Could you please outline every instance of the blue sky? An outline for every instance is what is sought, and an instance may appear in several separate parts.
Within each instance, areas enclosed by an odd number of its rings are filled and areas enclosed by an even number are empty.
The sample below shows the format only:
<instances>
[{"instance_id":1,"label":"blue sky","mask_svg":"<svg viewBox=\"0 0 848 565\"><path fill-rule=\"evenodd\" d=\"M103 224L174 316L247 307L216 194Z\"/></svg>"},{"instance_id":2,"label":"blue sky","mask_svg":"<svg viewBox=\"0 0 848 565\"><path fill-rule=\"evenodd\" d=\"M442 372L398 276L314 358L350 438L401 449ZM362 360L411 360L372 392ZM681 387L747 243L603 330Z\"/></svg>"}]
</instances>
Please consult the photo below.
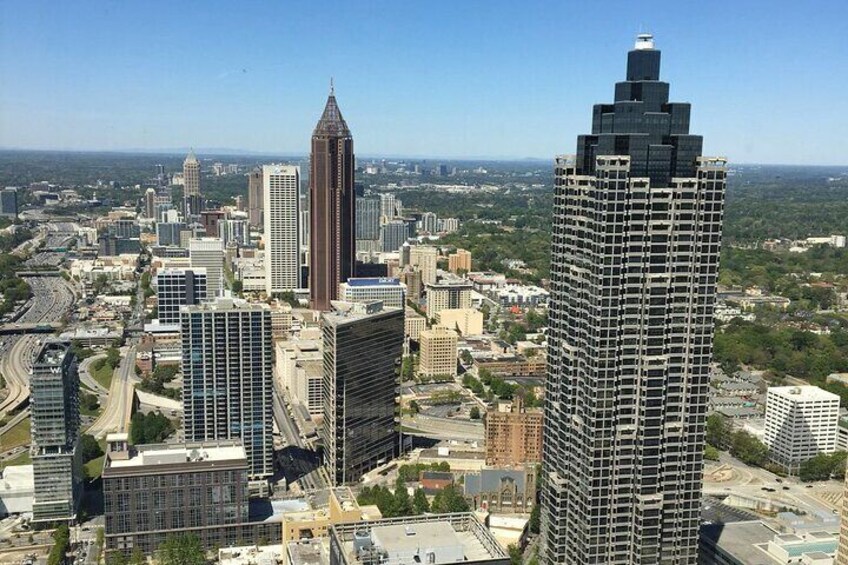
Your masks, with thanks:
<instances>
[{"instance_id":1,"label":"blue sky","mask_svg":"<svg viewBox=\"0 0 848 565\"><path fill-rule=\"evenodd\" d=\"M848 1L743 1L727 2L663 1L551 1L303 2L37 1L0 0L0 147L102 150L219 147L286 154L307 152L311 131L321 112L333 75L340 107L353 132L357 154L446 157L547 157L575 151L576 136L590 129L592 104L611 101L614 82L623 79L627 53L638 31L652 31L663 54L662 78L671 82L672 100L693 103L692 131L705 136L705 153L745 163L848 164Z\"/></svg>"}]
</instances>

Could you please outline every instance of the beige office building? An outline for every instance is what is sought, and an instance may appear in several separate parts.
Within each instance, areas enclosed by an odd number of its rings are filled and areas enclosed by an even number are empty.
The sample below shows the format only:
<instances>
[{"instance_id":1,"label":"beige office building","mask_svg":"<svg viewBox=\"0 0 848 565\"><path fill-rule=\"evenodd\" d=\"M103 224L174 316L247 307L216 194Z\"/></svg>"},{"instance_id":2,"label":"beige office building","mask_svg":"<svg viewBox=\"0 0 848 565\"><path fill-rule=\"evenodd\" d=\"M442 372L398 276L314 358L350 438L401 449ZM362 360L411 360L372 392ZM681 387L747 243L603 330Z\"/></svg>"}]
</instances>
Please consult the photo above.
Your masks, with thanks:
<instances>
[{"instance_id":1,"label":"beige office building","mask_svg":"<svg viewBox=\"0 0 848 565\"><path fill-rule=\"evenodd\" d=\"M422 284L432 284L436 282L436 276L438 251L435 247L429 246L414 246L409 249L409 264L421 273L421 278Z\"/></svg>"},{"instance_id":2,"label":"beige office building","mask_svg":"<svg viewBox=\"0 0 848 565\"><path fill-rule=\"evenodd\" d=\"M464 336L473 335L479 335L483 333L484 317L482 312L472 308L461 308L459 309L446 309L442 310L437 314L436 318L439 325L456 330L459 334Z\"/></svg>"},{"instance_id":3,"label":"beige office building","mask_svg":"<svg viewBox=\"0 0 848 565\"><path fill-rule=\"evenodd\" d=\"M473 287L471 283L462 281L463 282L442 282L435 284L426 284L427 302L426 314L429 319L434 320L439 312L446 309L464 309L471 308L471 293Z\"/></svg>"},{"instance_id":4,"label":"beige office building","mask_svg":"<svg viewBox=\"0 0 848 565\"><path fill-rule=\"evenodd\" d=\"M405 337L419 342L421 332L427 329L427 319L411 308L406 308L405 313Z\"/></svg>"},{"instance_id":5,"label":"beige office building","mask_svg":"<svg viewBox=\"0 0 848 565\"><path fill-rule=\"evenodd\" d=\"M419 373L424 376L457 376L457 347L458 337L455 331L441 326L436 326L420 333L420 352Z\"/></svg>"},{"instance_id":6,"label":"beige office building","mask_svg":"<svg viewBox=\"0 0 848 565\"><path fill-rule=\"evenodd\" d=\"M457 273L461 271L466 273L471 271L471 267L472 261L470 252L463 249L457 249L456 253L449 254L448 259L448 270L453 273Z\"/></svg>"}]
</instances>

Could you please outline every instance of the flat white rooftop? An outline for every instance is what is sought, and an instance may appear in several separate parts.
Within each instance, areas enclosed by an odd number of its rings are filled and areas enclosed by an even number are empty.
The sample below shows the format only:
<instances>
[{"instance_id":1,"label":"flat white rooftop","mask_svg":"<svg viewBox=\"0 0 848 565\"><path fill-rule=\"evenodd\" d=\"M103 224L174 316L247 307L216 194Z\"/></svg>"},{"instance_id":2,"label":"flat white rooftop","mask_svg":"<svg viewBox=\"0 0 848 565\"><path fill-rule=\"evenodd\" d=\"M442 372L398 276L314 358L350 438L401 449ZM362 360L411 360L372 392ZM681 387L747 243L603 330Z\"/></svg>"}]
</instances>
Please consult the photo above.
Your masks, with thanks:
<instances>
[{"instance_id":1,"label":"flat white rooftop","mask_svg":"<svg viewBox=\"0 0 848 565\"><path fill-rule=\"evenodd\" d=\"M776 395L794 402L823 401L839 401L839 396L815 386L785 386L781 387L769 387L768 392L769 395Z\"/></svg>"},{"instance_id":2,"label":"flat white rooftop","mask_svg":"<svg viewBox=\"0 0 848 565\"><path fill-rule=\"evenodd\" d=\"M114 469L171 464L241 460L246 461L246 453L242 444L237 442L222 442L220 443L196 444L176 444L172 445L158 444L147 446L138 446L128 459L109 458L107 466Z\"/></svg>"}]
</instances>

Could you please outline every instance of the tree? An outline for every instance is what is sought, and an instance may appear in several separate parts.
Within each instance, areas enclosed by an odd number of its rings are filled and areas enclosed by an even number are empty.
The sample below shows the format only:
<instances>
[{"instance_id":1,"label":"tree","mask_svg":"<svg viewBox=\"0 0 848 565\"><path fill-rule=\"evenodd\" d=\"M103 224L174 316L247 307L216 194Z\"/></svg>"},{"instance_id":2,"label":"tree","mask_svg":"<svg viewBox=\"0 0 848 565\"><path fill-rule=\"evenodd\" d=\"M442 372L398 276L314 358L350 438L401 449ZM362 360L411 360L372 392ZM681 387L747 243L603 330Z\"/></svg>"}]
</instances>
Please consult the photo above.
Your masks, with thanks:
<instances>
[{"instance_id":1,"label":"tree","mask_svg":"<svg viewBox=\"0 0 848 565\"><path fill-rule=\"evenodd\" d=\"M529 529L531 533L536 534L540 533L540 514L541 506L537 503L533 507L530 517L529 522Z\"/></svg>"},{"instance_id":2,"label":"tree","mask_svg":"<svg viewBox=\"0 0 848 565\"><path fill-rule=\"evenodd\" d=\"M56 529L53 536L54 544L48 556L47 565L60 565L66 562L65 557L70 545L70 536L68 524L61 524Z\"/></svg>"},{"instance_id":3,"label":"tree","mask_svg":"<svg viewBox=\"0 0 848 565\"><path fill-rule=\"evenodd\" d=\"M87 434L83 434L80 441L81 451L83 462L88 462L103 455L104 453L101 447L93 435Z\"/></svg>"},{"instance_id":4,"label":"tree","mask_svg":"<svg viewBox=\"0 0 848 565\"><path fill-rule=\"evenodd\" d=\"M410 412L414 414L418 414L420 411L420 407L417 401L416 400L412 400L409 404L409 408Z\"/></svg>"},{"instance_id":5,"label":"tree","mask_svg":"<svg viewBox=\"0 0 848 565\"><path fill-rule=\"evenodd\" d=\"M523 552L520 546L515 544L511 544L507 547L511 565L522 565L523 561Z\"/></svg>"},{"instance_id":6,"label":"tree","mask_svg":"<svg viewBox=\"0 0 848 565\"><path fill-rule=\"evenodd\" d=\"M480 412L479 407L475 405L471 408L470 413L470 418L473 420L479 420L481 416Z\"/></svg>"},{"instance_id":7,"label":"tree","mask_svg":"<svg viewBox=\"0 0 848 565\"><path fill-rule=\"evenodd\" d=\"M709 444L705 446L704 455L704 459L712 461L718 461L720 457L720 453L718 449Z\"/></svg>"},{"instance_id":8,"label":"tree","mask_svg":"<svg viewBox=\"0 0 848 565\"><path fill-rule=\"evenodd\" d=\"M470 510L467 502L457 487L453 485L449 485L444 488L435 496L431 505L432 512L437 513L451 513L466 512Z\"/></svg>"},{"instance_id":9,"label":"tree","mask_svg":"<svg viewBox=\"0 0 848 565\"><path fill-rule=\"evenodd\" d=\"M800 480L805 482L825 480L830 479L833 475L837 475L837 478L844 477L845 471L845 466L846 452L839 451L832 454L819 454L801 464L799 471L799 476Z\"/></svg>"},{"instance_id":10,"label":"tree","mask_svg":"<svg viewBox=\"0 0 848 565\"><path fill-rule=\"evenodd\" d=\"M423 489L419 488L416 489L412 499L412 507L415 514L418 515L426 513L430 511L430 504Z\"/></svg>"},{"instance_id":11,"label":"tree","mask_svg":"<svg viewBox=\"0 0 848 565\"><path fill-rule=\"evenodd\" d=\"M749 465L761 466L768 462L768 449L762 442L752 435L746 432L739 430L732 434L730 449L732 455Z\"/></svg>"},{"instance_id":12,"label":"tree","mask_svg":"<svg viewBox=\"0 0 848 565\"><path fill-rule=\"evenodd\" d=\"M162 565L205 565L206 562L205 553L197 536L189 534L185 535L168 536L160 546L157 555L158 562Z\"/></svg>"},{"instance_id":13,"label":"tree","mask_svg":"<svg viewBox=\"0 0 848 565\"><path fill-rule=\"evenodd\" d=\"M707 417L706 430L706 442L710 445L719 449L725 448L729 442L731 431L731 426L727 419L724 415L718 413L714 413Z\"/></svg>"},{"instance_id":14,"label":"tree","mask_svg":"<svg viewBox=\"0 0 848 565\"><path fill-rule=\"evenodd\" d=\"M120 353L118 349L114 347L110 347L106 353L106 358L105 362L113 369L117 367L120 363Z\"/></svg>"}]
</instances>

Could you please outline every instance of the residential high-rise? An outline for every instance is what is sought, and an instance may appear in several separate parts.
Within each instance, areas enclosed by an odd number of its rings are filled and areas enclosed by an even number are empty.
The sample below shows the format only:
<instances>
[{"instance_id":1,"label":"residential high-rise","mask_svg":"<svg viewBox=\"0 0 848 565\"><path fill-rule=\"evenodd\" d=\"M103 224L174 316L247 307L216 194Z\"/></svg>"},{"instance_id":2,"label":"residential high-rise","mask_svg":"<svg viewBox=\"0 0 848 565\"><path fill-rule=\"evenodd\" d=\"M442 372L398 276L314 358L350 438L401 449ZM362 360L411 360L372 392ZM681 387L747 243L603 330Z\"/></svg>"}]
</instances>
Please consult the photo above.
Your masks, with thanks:
<instances>
[{"instance_id":1,"label":"residential high-rise","mask_svg":"<svg viewBox=\"0 0 848 565\"><path fill-rule=\"evenodd\" d=\"M310 213L309 284L312 309L326 311L330 309L330 302L338 297L338 285L354 275L355 257L355 221L354 162L353 140L351 133L339 110L332 87L323 113L313 133L311 145L310 176Z\"/></svg>"},{"instance_id":2,"label":"residential high-rise","mask_svg":"<svg viewBox=\"0 0 848 565\"><path fill-rule=\"evenodd\" d=\"M144 214L146 218L151 219L156 217L156 190L152 187L145 190L144 201Z\"/></svg>"},{"instance_id":3,"label":"residential high-rise","mask_svg":"<svg viewBox=\"0 0 848 565\"><path fill-rule=\"evenodd\" d=\"M264 181L264 231L265 249L266 291L269 296L287 291L293 291L300 288L300 255L299 224L300 218L299 203L300 167L285 165L265 165L262 173Z\"/></svg>"},{"instance_id":4,"label":"residential high-rise","mask_svg":"<svg viewBox=\"0 0 848 565\"><path fill-rule=\"evenodd\" d=\"M187 217L199 215L202 209L202 203L200 173L200 163L193 151L190 151L183 164L184 194L184 213Z\"/></svg>"},{"instance_id":5,"label":"residential high-rise","mask_svg":"<svg viewBox=\"0 0 848 565\"><path fill-rule=\"evenodd\" d=\"M770 387L767 392L766 402L764 443L769 448L770 460L793 475L799 471L801 464L821 453L828 454L835 452L839 418L840 396L813 386L784 386L782 387Z\"/></svg>"},{"instance_id":6,"label":"residential high-rise","mask_svg":"<svg viewBox=\"0 0 848 565\"><path fill-rule=\"evenodd\" d=\"M251 478L260 479L273 475L272 406L271 399L273 382L272 364L273 350L270 309L264 304L249 304L244 300L219 298L215 301L184 307L181 316L181 327L184 423L186 441L191 442L241 438L246 452Z\"/></svg>"},{"instance_id":7,"label":"residential high-rise","mask_svg":"<svg viewBox=\"0 0 848 565\"><path fill-rule=\"evenodd\" d=\"M427 317L432 320L436 319L437 315L441 311L445 309L464 309L471 308L471 293L473 289L473 285L469 282L461 281L444 281L437 283L425 285L427 302L426 311Z\"/></svg>"},{"instance_id":8,"label":"residential high-rise","mask_svg":"<svg viewBox=\"0 0 848 565\"><path fill-rule=\"evenodd\" d=\"M431 212L424 212L421 216L420 224L421 232L429 234L436 234L438 231L438 218L436 214Z\"/></svg>"},{"instance_id":9,"label":"residential high-rise","mask_svg":"<svg viewBox=\"0 0 848 565\"><path fill-rule=\"evenodd\" d=\"M421 331L419 335L420 347L420 353L419 374L429 377L455 377L457 373L457 353L458 335L454 330L441 326L435 326L428 330Z\"/></svg>"},{"instance_id":10,"label":"residential high-rise","mask_svg":"<svg viewBox=\"0 0 848 565\"><path fill-rule=\"evenodd\" d=\"M417 246L410 246L409 255L409 264L421 272L421 280L424 285L436 283L437 273L438 250L432 246Z\"/></svg>"},{"instance_id":11,"label":"residential high-rise","mask_svg":"<svg viewBox=\"0 0 848 565\"><path fill-rule=\"evenodd\" d=\"M466 273L471 271L472 259L471 253L464 249L457 249L456 252L448 255L448 270L453 273L465 272Z\"/></svg>"},{"instance_id":12,"label":"residential high-rise","mask_svg":"<svg viewBox=\"0 0 848 565\"><path fill-rule=\"evenodd\" d=\"M238 219L228 219L219 221L218 228L219 235L223 242L224 246L228 245L229 243L233 242L240 246L246 246L250 244L250 228L248 220Z\"/></svg>"},{"instance_id":13,"label":"residential high-rise","mask_svg":"<svg viewBox=\"0 0 848 565\"><path fill-rule=\"evenodd\" d=\"M33 522L46 525L56 522L69 522L75 519L82 492L82 463L79 442L80 415L79 410L79 393L80 385L76 357L72 351L70 342L48 340L41 347L33 362L30 385L32 441L31 455L34 475Z\"/></svg>"},{"instance_id":14,"label":"residential high-rise","mask_svg":"<svg viewBox=\"0 0 848 565\"><path fill-rule=\"evenodd\" d=\"M701 158L702 137L689 134L689 103L668 103L669 84L659 80L660 56L650 35L640 35L628 58L626 81L615 84L615 103L594 106L591 134L578 136L577 157L557 157L555 169L548 374L546 378L540 561L546 564L695 564L697 556L705 424L712 353L713 319L726 175L725 160Z\"/></svg>"},{"instance_id":15,"label":"residential high-rise","mask_svg":"<svg viewBox=\"0 0 848 565\"><path fill-rule=\"evenodd\" d=\"M381 250L384 252L397 252L410 236L408 225L402 220L390 220L381 227Z\"/></svg>"},{"instance_id":16,"label":"residential high-rise","mask_svg":"<svg viewBox=\"0 0 848 565\"><path fill-rule=\"evenodd\" d=\"M161 269L157 272L155 281L158 316L159 324L180 324L180 310L184 306L197 304L207 298L207 274L204 268L197 267L190 269L183 269L169 268Z\"/></svg>"},{"instance_id":17,"label":"residential high-rise","mask_svg":"<svg viewBox=\"0 0 848 565\"><path fill-rule=\"evenodd\" d=\"M381 216L381 225L397 217L397 207L396 198L393 193L380 194L381 210L380 214Z\"/></svg>"},{"instance_id":18,"label":"residential high-rise","mask_svg":"<svg viewBox=\"0 0 848 565\"><path fill-rule=\"evenodd\" d=\"M223 268L224 264L224 247L221 239L212 237L190 238L188 245L191 268L204 268L207 276L206 285L206 299L213 299L222 295L224 284Z\"/></svg>"},{"instance_id":19,"label":"residential high-rise","mask_svg":"<svg viewBox=\"0 0 848 565\"><path fill-rule=\"evenodd\" d=\"M542 456L543 413L541 409L527 409L520 397L511 402L500 402L493 408L487 411L485 422L486 446L486 464L493 466L520 466L540 463Z\"/></svg>"},{"instance_id":20,"label":"residential high-rise","mask_svg":"<svg viewBox=\"0 0 848 565\"><path fill-rule=\"evenodd\" d=\"M251 226L258 227L264 227L263 211L265 198L263 194L264 181L261 167L256 167L248 174L248 216Z\"/></svg>"},{"instance_id":21,"label":"residential high-rise","mask_svg":"<svg viewBox=\"0 0 848 565\"><path fill-rule=\"evenodd\" d=\"M379 302L363 303L333 302L337 310L322 314L323 339L324 415L322 432L324 443L324 459L333 485L357 482L363 474L392 458L398 451L398 440L395 418L395 399L399 392L399 383L395 371L395 363L401 357L404 338L404 309L385 308Z\"/></svg>"},{"instance_id":22,"label":"residential high-rise","mask_svg":"<svg viewBox=\"0 0 848 565\"><path fill-rule=\"evenodd\" d=\"M380 239L380 213L381 200L374 198L358 198L356 204L356 211L355 234L357 240L367 240L374 241Z\"/></svg>"}]
</instances>

